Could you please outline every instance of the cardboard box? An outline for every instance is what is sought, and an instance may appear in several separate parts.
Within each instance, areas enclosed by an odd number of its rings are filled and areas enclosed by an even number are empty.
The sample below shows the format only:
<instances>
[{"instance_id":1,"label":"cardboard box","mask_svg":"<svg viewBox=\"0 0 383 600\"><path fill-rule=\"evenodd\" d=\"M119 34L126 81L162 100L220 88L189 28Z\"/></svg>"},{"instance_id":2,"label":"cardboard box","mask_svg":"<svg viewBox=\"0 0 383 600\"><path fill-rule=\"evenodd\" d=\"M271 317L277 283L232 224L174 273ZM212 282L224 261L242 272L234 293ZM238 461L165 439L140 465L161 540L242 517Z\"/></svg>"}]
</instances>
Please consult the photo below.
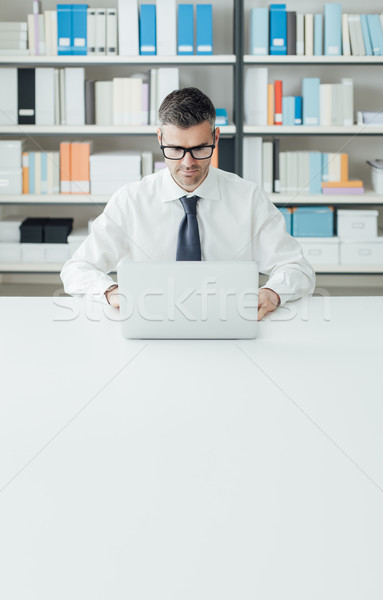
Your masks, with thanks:
<instances>
[{"instance_id":1,"label":"cardboard box","mask_svg":"<svg viewBox=\"0 0 383 600\"><path fill-rule=\"evenodd\" d=\"M0 242L0 262L21 262L21 243L16 243Z\"/></svg>"},{"instance_id":2,"label":"cardboard box","mask_svg":"<svg viewBox=\"0 0 383 600\"><path fill-rule=\"evenodd\" d=\"M343 240L354 239L362 240L375 239L378 234L378 210L337 210L337 236Z\"/></svg>"},{"instance_id":3,"label":"cardboard box","mask_svg":"<svg viewBox=\"0 0 383 600\"><path fill-rule=\"evenodd\" d=\"M301 244L304 256L313 265L338 265L340 260L339 255L339 249L340 241L338 237L335 236L330 238L297 238L297 241Z\"/></svg>"},{"instance_id":4,"label":"cardboard box","mask_svg":"<svg viewBox=\"0 0 383 600\"><path fill-rule=\"evenodd\" d=\"M292 222L292 235L298 237L334 237L334 211L333 207L319 206L315 207L299 207L293 209Z\"/></svg>"},{"instance_id":5,"label":"cardboard box","mask_svg":"<svg viewBox=\"0 0 383 600\"><path fill-rule=\"evenodd\" d=\"M22 168L11 168L3 169L0 164L0 195L18 195L22 194Z\"/></svg>"},{"instance_id":6,"label":"cardboard box","mask_svg":"<svg viewBox=\"0 0 383 600\"><path fill-rule=\"evenodd\" d=\"M373 239L364 241L349 241L341 240L340 247L340 264L372 265L376 264L383 265L383 237Z\"/></svg>"}]
</instances>

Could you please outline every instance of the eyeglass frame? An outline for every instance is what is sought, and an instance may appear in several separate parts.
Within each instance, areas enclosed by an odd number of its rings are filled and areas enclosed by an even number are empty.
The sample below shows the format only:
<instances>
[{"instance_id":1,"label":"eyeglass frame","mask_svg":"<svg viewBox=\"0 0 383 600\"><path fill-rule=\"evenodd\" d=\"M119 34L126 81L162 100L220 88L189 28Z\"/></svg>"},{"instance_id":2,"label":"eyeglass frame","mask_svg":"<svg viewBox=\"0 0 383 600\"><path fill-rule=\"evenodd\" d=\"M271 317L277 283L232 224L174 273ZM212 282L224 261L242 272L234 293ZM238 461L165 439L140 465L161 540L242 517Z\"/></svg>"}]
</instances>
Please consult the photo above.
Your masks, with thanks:
<instances>
[{"instance_id":1,"label":"eyeglass frame","mask_svg":"<svg viewBox=\"0 0 383 600\"><path fill-rule=\"evenodd\" d=\"M182 160L189 151L191 157L195 160L206 160L212 157L216 144L208 145L200 145L189 148L182 147L173 145L174 146L166 146L162 145L162 139L163 135L161 130L161 142L160 147L164 157L168 160ZM211 148L211 154L207 157L202 158L198 158L193 155L193 150L201 147L206 148ZM178 148L183 151L183 155L178 158L168 158L165 154L164 150L168 148L174 148L172 149ZM213 132L212 130L212 136L214 136L216 128L215 127Z\"/></svg>"}]
</instances>

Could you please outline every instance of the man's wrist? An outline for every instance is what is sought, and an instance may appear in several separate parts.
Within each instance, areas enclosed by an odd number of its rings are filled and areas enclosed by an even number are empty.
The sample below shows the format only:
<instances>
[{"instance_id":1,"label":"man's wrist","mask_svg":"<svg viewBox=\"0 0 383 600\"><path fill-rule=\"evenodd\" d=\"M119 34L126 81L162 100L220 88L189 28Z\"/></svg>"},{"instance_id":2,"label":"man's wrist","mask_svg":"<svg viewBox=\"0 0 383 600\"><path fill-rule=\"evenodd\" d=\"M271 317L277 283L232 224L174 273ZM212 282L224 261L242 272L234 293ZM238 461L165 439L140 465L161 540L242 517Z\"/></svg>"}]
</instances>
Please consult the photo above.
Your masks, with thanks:
<instances>
[{"instance_id":1,"label":"man's wrist","mask_svg":"<svg viewBox=\"0 0 383 600\"><path fill-rule=\"evenodd\" d=\"M281 300L279 294L272 289L267 287L264 287L260 289L262 289L267 290L272 292L275 297L276 303L275 301L275 305L278 307L281 303Z\"/></svg>"}]
</instances>

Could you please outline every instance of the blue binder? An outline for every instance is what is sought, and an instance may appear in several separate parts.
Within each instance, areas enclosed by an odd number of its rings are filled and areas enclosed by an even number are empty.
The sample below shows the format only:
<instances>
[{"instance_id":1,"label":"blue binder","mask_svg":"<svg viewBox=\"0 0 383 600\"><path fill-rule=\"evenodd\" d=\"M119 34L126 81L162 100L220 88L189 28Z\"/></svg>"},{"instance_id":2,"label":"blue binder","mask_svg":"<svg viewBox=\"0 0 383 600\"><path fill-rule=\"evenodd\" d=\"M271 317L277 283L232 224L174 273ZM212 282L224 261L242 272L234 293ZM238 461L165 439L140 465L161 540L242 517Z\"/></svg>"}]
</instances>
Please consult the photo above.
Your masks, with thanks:
<instances>
[{"instance_id":1,"label":"blue binder","mask_svg":"<svg viewBox=\"0 0 383 600\"><path fill-rule=\"evenodd\" d=\"M270 55L287 55L287 23L286 4L270 4Z\"/></svg>"},{"instance_id":2,"label":"blue binder","mask_svg":"<svg viewBox=\"0 0 383 600\"><path fill-rule=\"evenodd\" d=\"M303 112L303 125L316 126L320 124L319 99L319 92L320 78L302 78Z\"/></svg>"},{"instance_id":3,"label":"blue binder","mask_svg":"<svg viewBox=\"0 0 383 600\"><path fill-rule=\"evenodd\" d=\"M267 8L261 8L259 7L251 9L250 26L250 55L268 55L269 49L269 23L268 21L269 17Z\"/></svg>"},{"instance_id":4,"label":"blue binder","mask_svg":"<svg viewBox=\"0 0 383 600\"><path fill-rule=\"evenodd\" d=\"M29 152L29 158L28 156L29 162L29 194L35 194L35 153L33 152Z\"/></svg>"},{"instance_id":5,"label":"blue binder","mask_svg":"<svg viewBox=\"0 0 383 600\"><path fill-rule=\"evenodd\" d=\"M373 55L372 46L370 35L367 19L367 15L361 13L360 18L361 24L364 42L365 47L366 55Z\"/></svg>"},{"instance_id":6,"label":"blue binder","mask_svg":"<svg viewBox=\"0 0 383 600\"><path fill-rule=\"evenodd\" d=\"M379 16L372 14L368 14L367 19L371 40L372 46L372 50L374 55L382 55L382 50L383 50L381 37L380 34L381 29L380 25Z\"/></svg>"},{"instance_id":7,"label":"blue binder","mask_svg":"<svg viewBox=\"0 0 383 600\"><path fill-rule=\"evenodd\" d=\"M212 4L201 5L203 4L197 4L196 11L196 53L199 55L209 55L213 54L213 32L212 9Z\"/></svg>"},{"instance_id":8,"label":"blue binder","mask_svg":"<svg viewBox=\"0 0 383 600\"><path fill-rule=\"evenodd\" d=\"M294 121L294 125L301 125L302 123L302 97L300 96L296 96L295 99L295 110Z\"/></svg>"},{"instance_id":9,"label":"blue binder","mask_svg":"<svg viewBox=\"0 0 383 600\"><path fill-rule=\"evenodd\" d=\"M282 125L287 126L294 126L295 110L295 97L291 96L284 96L282 99Z\"/></svg>"},{"instance_id":10,"label":"blue binder","mask_svg":"<svg viewBox=\"0 0 383 600\"><path fill-rule=\"evenodd\" d=\"M342 54L342 44L341 40L342 28L342 15L341 4L335 3L327 3L324 8L324 43L325 55L337 56Z\"/></svg>"},{"instance_id":11,"label":"blue binder","mask_svg":"<svg viewBox=\"0 0 383 600\"><path fill-rule=\"evenodd\" d=\"M57 4L57 51L58 55L72 55L72 4Z\"/></svg>"},{"instance_id":12,"label":"blue binder","mask_svg":"<svg viewBox=\"0 0 383 600\"><path fill-rule=\"evenodd\" d=\"M178 55L194 55L194 8L193 4L178 4L178 40L177 51Z\"/></svg>"},{"instance_id":13,"label":"blue binder","mask_svg":"<svg viewBox=\"0 0 383 600\"><path fill-rule=\"evenodd\" d=\"M322 194L322 156L320 152L310 152L309 157L309 170L310 174L309 191L310 194Z\"/></svg>"},{"instance_id":14,"label":"blue binder","mask_svg":"<svg viewBox=\"0 0 383 600\"><path fill-rule=\"evenodd\" d=\"M77 4L72 6L72 54L77 55L87 55L87 4Z\"/></svg>"},{"instance_id":15,"label":"blue binder","mask_svg":"<svg viewBox=\"0 0 383 600\"><path fill-rule=\"evenodd\" d=\"M47 191L47 153L42 151L41 156L41 193L46 195Z\"/></svg>"},{"instance_id":16,"label":"blue binder","mask_svg":"<svg viewBox=\"0 0 383 600\"><path fill-rule=\"evenodd\" d=\"M319 56L323 54L323 19L322 14L315 14L314 17L314 55Z\"/></svg>"},{"instance_id":17,"label":"blue binder","mask_svg":"<svg viewBox=\"0 0 383 600\"><path fill-rule=\"evenodd\" d=\"M156 55L156 4L142 4L140 8L140 55Z\"/></svg>"}]
</instances>

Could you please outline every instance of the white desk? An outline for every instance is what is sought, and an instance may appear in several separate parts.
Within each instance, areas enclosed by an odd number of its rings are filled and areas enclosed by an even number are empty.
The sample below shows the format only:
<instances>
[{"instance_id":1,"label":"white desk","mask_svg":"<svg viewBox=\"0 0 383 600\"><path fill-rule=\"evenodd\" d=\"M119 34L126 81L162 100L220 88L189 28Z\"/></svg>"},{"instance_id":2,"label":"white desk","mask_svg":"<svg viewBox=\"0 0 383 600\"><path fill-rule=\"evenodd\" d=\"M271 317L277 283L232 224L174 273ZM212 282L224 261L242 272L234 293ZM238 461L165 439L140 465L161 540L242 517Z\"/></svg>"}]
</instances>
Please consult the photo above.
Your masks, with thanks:
<instances>
[{"instance_id":1,"label":"white desk","mask_svg":"<svg viewBox=\"0 0 383 600\"><path fill-rule=\"evenodd\" d=\"M324 312L322 299L293 303L261 321L259 338L254 341L127 341L121 338L115 309L101 305L91 313L90 304L70 298L1 298L0 489L0 599L9 600L382 600L383 588L383 298L330 298Z\"/></svg>"}]
</instances>

